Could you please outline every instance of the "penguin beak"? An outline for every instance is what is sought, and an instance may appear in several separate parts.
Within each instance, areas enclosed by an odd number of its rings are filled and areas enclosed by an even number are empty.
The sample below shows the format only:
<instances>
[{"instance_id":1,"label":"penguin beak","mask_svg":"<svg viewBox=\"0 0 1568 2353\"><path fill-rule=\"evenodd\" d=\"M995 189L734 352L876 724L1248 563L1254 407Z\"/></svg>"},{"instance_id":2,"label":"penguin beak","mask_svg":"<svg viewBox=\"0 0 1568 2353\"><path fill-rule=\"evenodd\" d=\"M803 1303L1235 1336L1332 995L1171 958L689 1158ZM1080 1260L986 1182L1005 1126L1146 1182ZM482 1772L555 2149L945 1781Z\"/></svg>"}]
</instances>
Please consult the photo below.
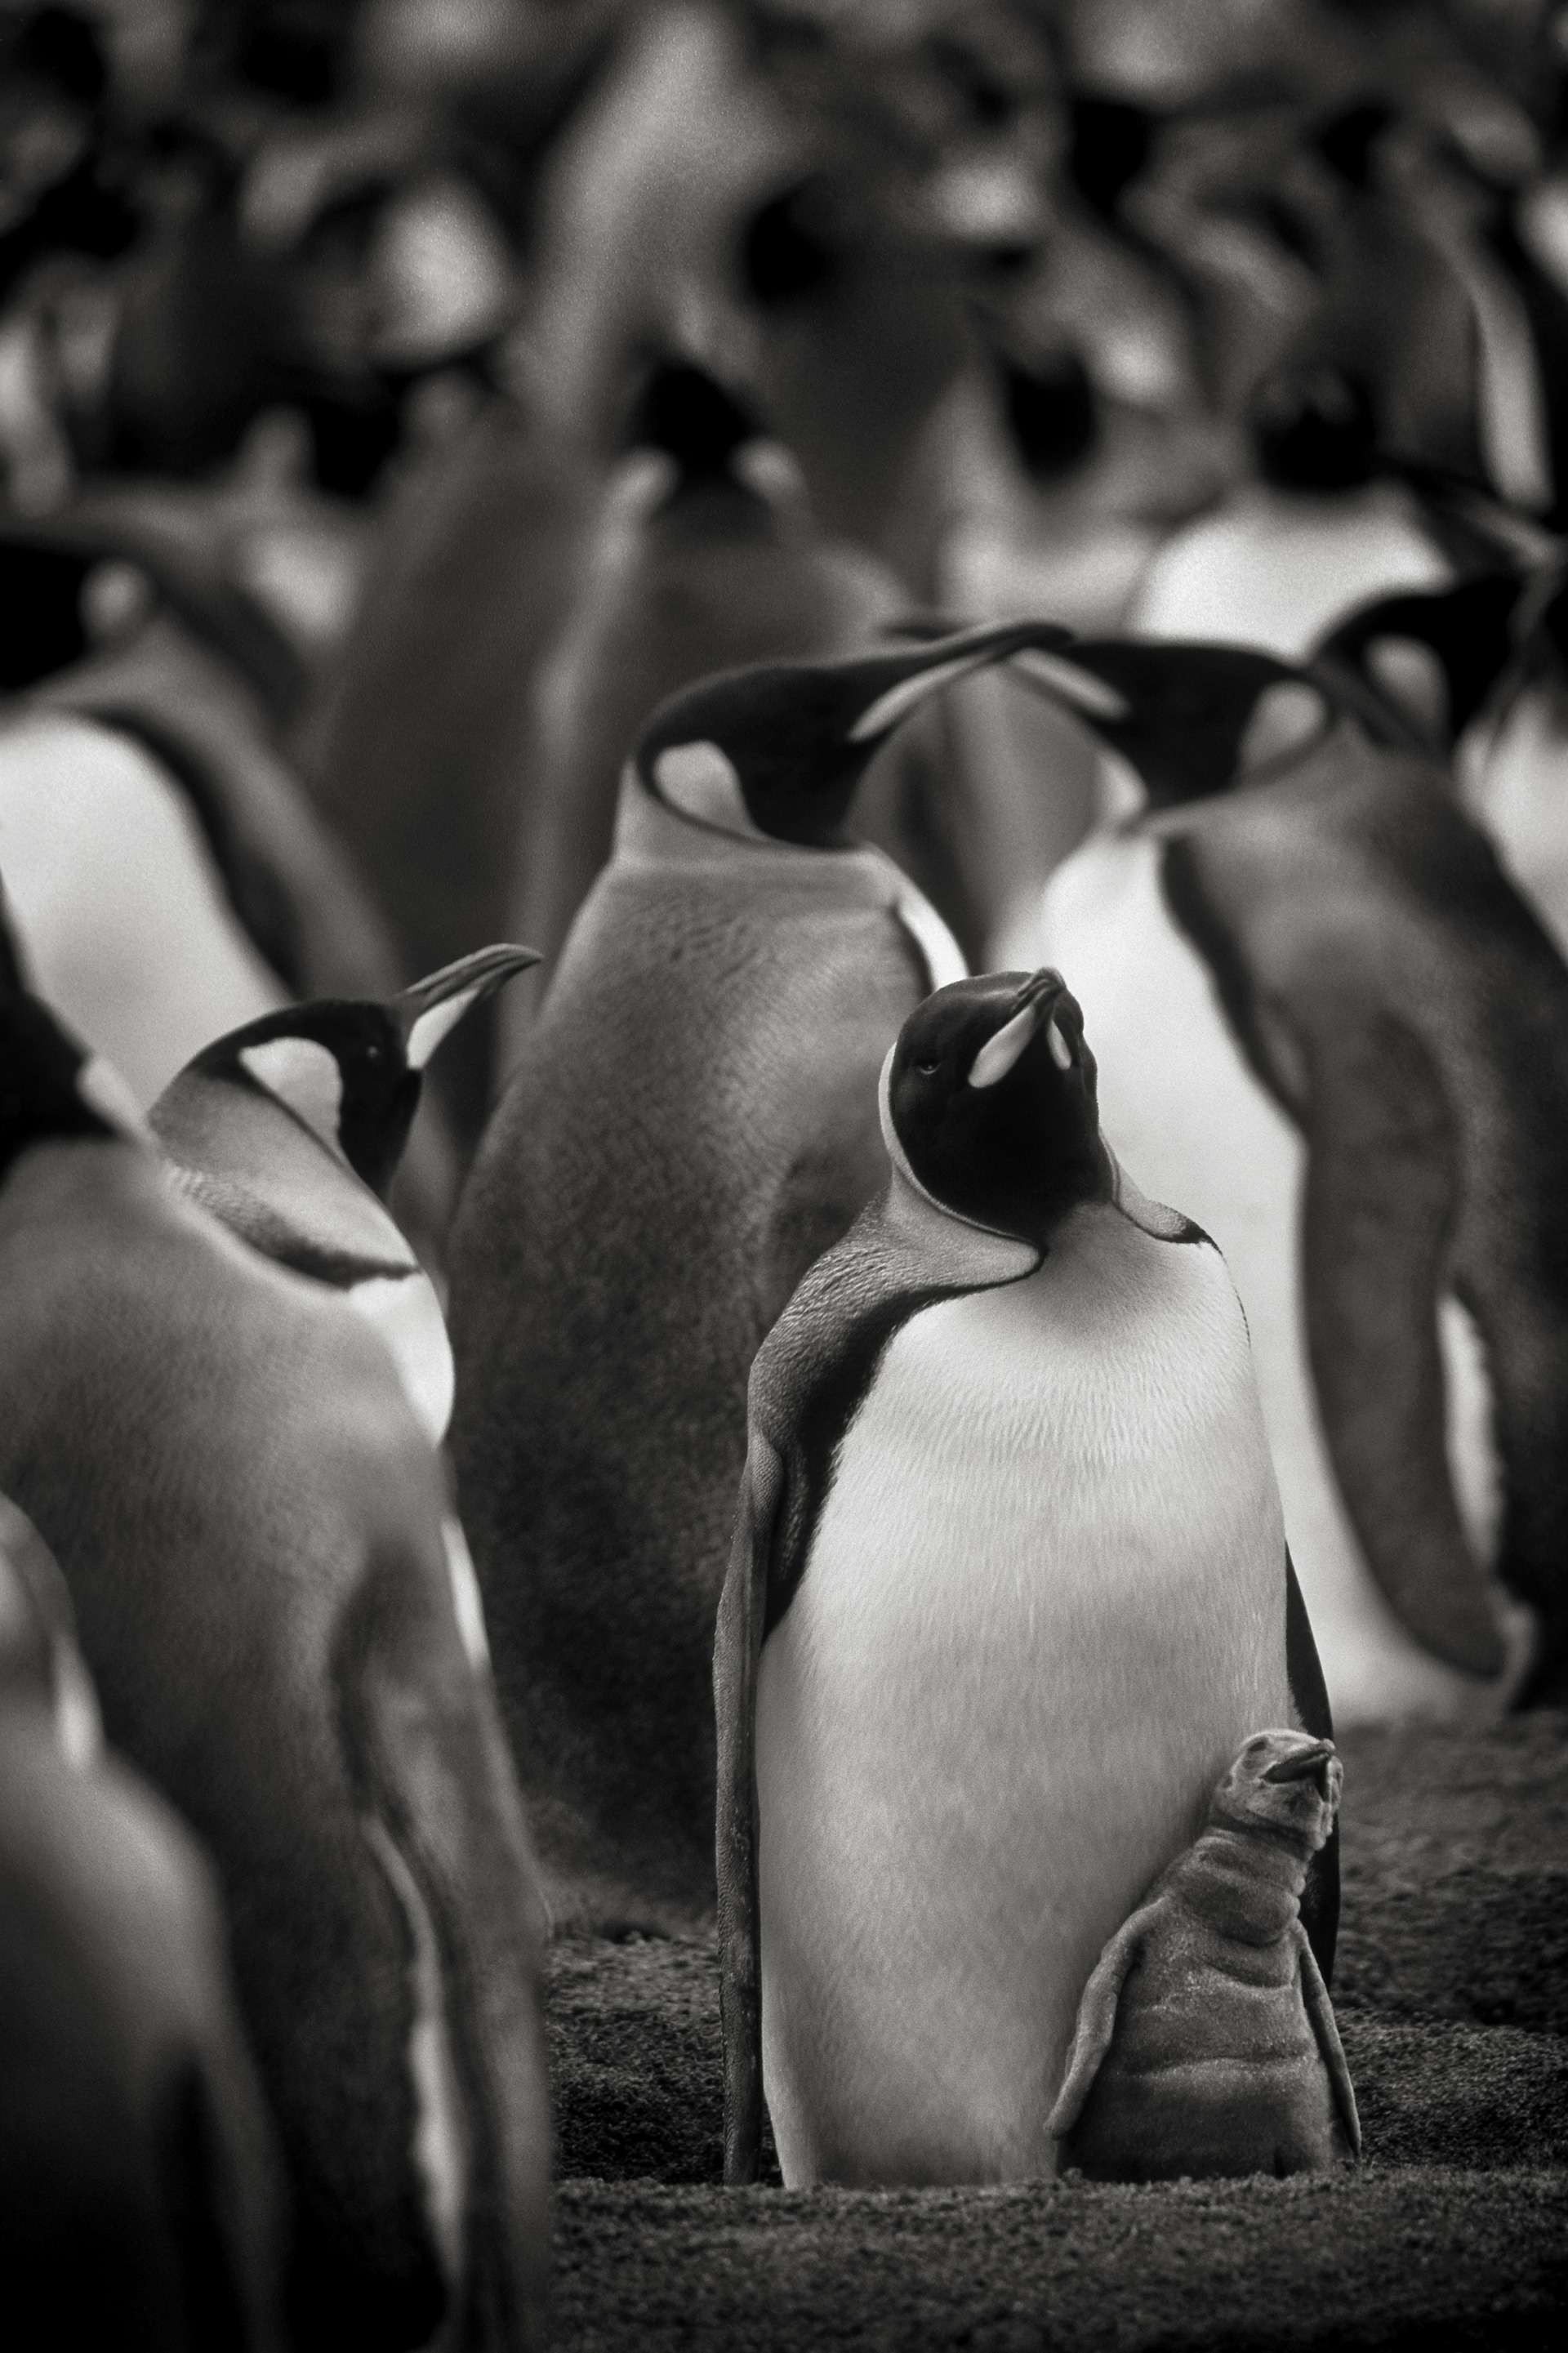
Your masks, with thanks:
<instances>
[{"instance_id":1,"label":"penguin beak","mask_svg":"<svg viewBox=\"0 0 1568 2353\"><path fill-rule=\"evenodd\" d=\"M1279 1784L1319 1777L1322 1769L1335 1755L1334 1744L1331 1740L1320 1739L1279 1759L1263 1773L1262 1779L1268 1783Z\"/></svg>"},{"instance_id":2,"label":"penguin beak","mask_svg":"<svg viewBox=\"0 0 1568 2353\"><path fill-rule=\"evenodd\" d=\"M406 1061L411 1069L423 1070L436 1048L478 1002L495 992L508 980L541 961L538 951L509 945L493 945L458 960L405 989L390 1002L389 1009L405 1029Z\"/></svg>"},{"instance_id":3,"label":"penguin beak","mask_svg":"<svg viewBox=\"0 0 1568 2353\"><path fill-rule=\"evenodd\" d=\"M931 638L911 653L868 657L855 665L855 675L869 694L846 731L848 743L868 745L888 733L914 708L963 676L1029 650L1045 661L1052 659L1049 649L1072 643L1072 633L1060 625L1039 619L988 624Z\"/></svg>"},{"instance_id":4,"label":"penguin beak","mask_svg":"<svg viewBox=\"0 0 1568 2353\"><path fill-rule=\"evenodd\" d=\"M1021 623L1014 626L1032 633L987 659L1005 661L1009 672L1026 681L1039 696L1087 722L1125 723L1132 716L1131 704L1112 683L1098 673L1092 663L1080 660L1072 632L1061 625ZM944 636L958 627L951 617L925 611L913 611L887 625L884 634L915 639L928 648L933 659ZM1064 658L1058 648L1072 647L1074 651Z\"/></svg>"}]
</instances>

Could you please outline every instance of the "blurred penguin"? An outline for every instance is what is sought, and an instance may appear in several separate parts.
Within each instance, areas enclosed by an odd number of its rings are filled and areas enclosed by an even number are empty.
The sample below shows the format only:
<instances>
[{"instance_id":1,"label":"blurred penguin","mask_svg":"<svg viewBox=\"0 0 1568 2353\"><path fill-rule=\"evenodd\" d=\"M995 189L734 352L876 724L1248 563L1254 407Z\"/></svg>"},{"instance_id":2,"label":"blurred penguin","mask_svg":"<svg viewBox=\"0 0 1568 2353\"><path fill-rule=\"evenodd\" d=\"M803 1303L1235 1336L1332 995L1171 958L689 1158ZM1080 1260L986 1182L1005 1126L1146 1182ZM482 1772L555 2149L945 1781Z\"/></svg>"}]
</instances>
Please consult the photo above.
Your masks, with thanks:
<instances>
[{"instance_id":1,"label":"blurred penguin","mask_svg":"<svg viewBox=\"0 0 1568 2353\"><path fill-rule=\"evenodd\" d=\"M34 996L0 987L0 1481L43 1532L67 1578L109 1738L187 1819L212 1852L228 1915L240 2005L279 2127L296 2217L287 2300L296 2345L423 2346L440 2326L476 2348L537 2344L547 2241L548 2114L536 1990L542 1923L524 1826L489 1688L481 1618L461 1539L444 1525L445 1484L384 1348L328 1290L268 1264L176 1193L119 1107L125 1097Z\"/></svg>"},{"instance_id":2,"label":"blurred penguin","mask_svg":"<svg viewBox=\"0 0 1568 2353\"><path fill-rule=\"evenodd\" d=\"M62 2342L112 2343L145 2353L194 2353L221 2344L241 2353L275 2353L280 2347L281 2221L277 2153L237 2013L211 1867L174 1812L100 1747L93 1691L76 1647L64 1580L29 1520L0 1496L0 2063L6 2089L0 2135L0 2247L16 2310L47 2314Z\"/></svg>"}]
</instances>

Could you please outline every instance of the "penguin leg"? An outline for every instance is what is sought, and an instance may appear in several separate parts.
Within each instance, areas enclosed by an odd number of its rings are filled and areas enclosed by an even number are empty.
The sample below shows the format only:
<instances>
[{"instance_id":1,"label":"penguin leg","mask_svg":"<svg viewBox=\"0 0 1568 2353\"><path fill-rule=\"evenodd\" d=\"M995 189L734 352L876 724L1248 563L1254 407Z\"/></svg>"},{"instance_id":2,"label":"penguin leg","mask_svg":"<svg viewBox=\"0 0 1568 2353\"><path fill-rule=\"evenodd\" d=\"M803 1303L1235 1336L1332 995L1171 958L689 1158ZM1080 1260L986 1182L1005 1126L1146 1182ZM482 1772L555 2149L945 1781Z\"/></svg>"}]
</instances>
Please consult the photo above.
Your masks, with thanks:
<instances>
[{"instance_id":1,"label":"penguin leg","mask_svg":"<svg viewBox=\"0 0 1568 2353\"><path fill-rule=\"evenodd\" d=\"M1325 1437L1342 1493L1373 1577L1397 1619L1430 1653L1479 1678L1497 1674L1505 1663L1504 1647L1482 1579L1469 1553L1451 1481L1445 1443L1445 1388L1436 1315L1458 1203L1458 1134L1440 1078L1423 1042L1405 1023L1387 1015L1371 1020L1340 1000L1302 1029L1310 1068L1302 1258L1306 1339Z\"/></svg>"},{"instance_id":2,"label":"penguin leg","mask_svg":"<svg viewBox=\"0 0 1568 2353\"><path fill-rule=\"evenodd\" d=\"M1154 1914L1154 1906L1145 1905L1133 1913L1105 1946L1080 1998L1073 2042L1060 2089L1047 2122L1047 2130L1059 2141L1076 2126L1112 2040L1121 1994Z\"/></svg>"},{"instance_id":3,"label":"penguin leg","mask_svg":"<svg viewBox=\"0 0 1568 2353\"><path fill-rule=\"evenodd\" d=\"M1356 2099L1331 2003L1304 1929L1299 1929L1300 1978L1305 2009L1331 2081L1344 2133L1352 2156L1359 2159L1362 2143Z\"/></svg>"},{"instance_id":4,"label":"penguin leg","mask_svg":"<svg viewBox=\"0 0 1568 2353\"><path fill-rule=\"evenodd\" d=\"M754 2182L759 2171L762 2116L762 2026L755 1723L756 1690L772 1551L784 1489L784 1466L775 1449L753 1427L740 1495L731 1555L719 1605L714 1651L714 1689L718 1742L716 1863L725 2097L724 2179L731 2186Z\"/></svg>"}]
</instances>

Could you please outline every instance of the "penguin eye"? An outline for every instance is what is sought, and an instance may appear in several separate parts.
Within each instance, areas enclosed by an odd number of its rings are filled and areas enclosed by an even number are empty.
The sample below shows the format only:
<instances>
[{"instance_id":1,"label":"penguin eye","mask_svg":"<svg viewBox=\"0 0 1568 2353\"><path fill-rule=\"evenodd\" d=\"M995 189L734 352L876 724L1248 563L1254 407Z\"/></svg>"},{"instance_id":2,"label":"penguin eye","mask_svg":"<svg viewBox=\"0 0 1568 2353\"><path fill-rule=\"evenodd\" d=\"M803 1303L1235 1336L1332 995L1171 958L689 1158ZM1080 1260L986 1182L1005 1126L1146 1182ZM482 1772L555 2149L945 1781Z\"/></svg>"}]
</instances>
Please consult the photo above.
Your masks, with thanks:
<instances>
[{"instance_id":1,"label":"penguin eye","mask_svg":"<svg viewBox=\"0 0 1568 2353\"><path fill-rule=\"evenodd\" d=\"M919 1075L929 1076L935 1075L940 1067L940 1061L936 1060L917 1062L913 1067Z\"/></svg>"}]
</instances>

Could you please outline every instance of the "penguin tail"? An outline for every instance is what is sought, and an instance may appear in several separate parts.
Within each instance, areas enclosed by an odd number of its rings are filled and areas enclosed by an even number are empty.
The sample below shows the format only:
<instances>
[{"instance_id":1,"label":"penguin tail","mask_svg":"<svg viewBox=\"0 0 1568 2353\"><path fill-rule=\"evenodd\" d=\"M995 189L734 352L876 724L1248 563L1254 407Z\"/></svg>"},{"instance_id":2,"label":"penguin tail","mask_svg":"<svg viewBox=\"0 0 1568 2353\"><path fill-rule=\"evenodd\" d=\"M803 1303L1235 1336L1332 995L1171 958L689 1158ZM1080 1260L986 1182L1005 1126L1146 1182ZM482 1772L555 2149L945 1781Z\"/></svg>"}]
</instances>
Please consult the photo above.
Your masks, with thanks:
<instances>
[{"instance_id":1,"label":"penguin tail","mask_svg":"<svg viewBox=\"0 0 1568 2353\"><path fill-rule=\"evenodd\" d=\"M536 2348L545 2340L549 2226L550 2110L540 2000L547 1921L521 1801L483 1651L444 1567L406 1554L373 1564L348 1614L338 1658L351 1767L364 1834L403 1915L411 2012L407 2044L417 2118L413 2151L429 2226L456 2307L443 2342Z\"/></svg>"}]
</instances>

